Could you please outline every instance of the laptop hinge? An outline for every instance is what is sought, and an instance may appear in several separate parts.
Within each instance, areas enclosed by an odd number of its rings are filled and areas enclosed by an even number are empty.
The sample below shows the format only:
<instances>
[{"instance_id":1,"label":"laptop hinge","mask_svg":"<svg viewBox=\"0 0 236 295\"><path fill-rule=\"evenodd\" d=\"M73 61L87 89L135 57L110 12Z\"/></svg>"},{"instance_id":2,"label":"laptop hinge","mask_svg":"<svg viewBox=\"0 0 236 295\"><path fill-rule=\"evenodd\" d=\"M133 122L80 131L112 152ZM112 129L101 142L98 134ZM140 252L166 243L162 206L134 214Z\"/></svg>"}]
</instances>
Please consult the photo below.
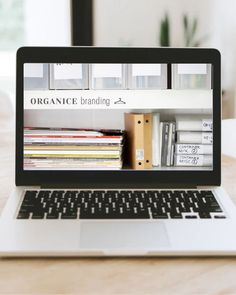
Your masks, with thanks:
<instances>
[{"instance_id":1,"label":"laptop hinge","mask_svg":"<svg viewBox=\"0 0 236 295\"><path fill-rule=\"evenodd\" d=\"M202 190L207 189L208 190L212 190L217 188L217 186L211 186L213 185L209 186L197 186L197 189Z\"/></svg>"},{"instance_id":2,"label":"laptop hinge","mask_svg":"<svg viewBox=\"0 0 236 295\"><path fill-rule=\"evenodd\" d=\"M199 188L195 185L191 185L173 184L152 185L138 185L136 184L132 186L123 184L121 185L116 184L110 185L112 184L100 185L96 185L86 184L88 185L82 184L84 185L78 184L44 184L40 186L43 189L58 189L62 188L67 189L65 188L72 189L70 188L79 189L195 189Z\"/></svg>"}]
</instances>

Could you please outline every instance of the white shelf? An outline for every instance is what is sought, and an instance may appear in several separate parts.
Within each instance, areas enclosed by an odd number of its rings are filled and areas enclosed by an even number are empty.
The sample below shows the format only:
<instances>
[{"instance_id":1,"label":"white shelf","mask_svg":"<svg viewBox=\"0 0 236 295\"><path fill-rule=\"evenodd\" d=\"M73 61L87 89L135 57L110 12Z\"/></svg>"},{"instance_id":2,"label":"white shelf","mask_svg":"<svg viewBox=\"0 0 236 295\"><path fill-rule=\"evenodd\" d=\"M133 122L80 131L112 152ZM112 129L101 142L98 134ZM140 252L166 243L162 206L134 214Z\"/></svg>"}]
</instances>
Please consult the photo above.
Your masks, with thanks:
<instances>
[{"instance_id":1,"label":"white shelf","mask_svg":"<svg viewBox=\"0 0 236 295\"><path fill-rule=\"evenodd\" d=\"M184 170L189 171L202 171L202 170L206 171L210 171L214 168L212 167L197 167L199 166L195 167L194 166L192 167L185 167L177 166L179 167L173 166L169 166L171 167L153 167L152 170L163 171L186 171Z\"/></svg>"},{"instance_id":2,"label":"white shelf","mask_svg":"<svg viewBox=\"0 0 236 295\"><path fill-rule=\"evenodd\" d=\"M210 171L214 168L213 167L209 167L203 166L204 167L194 166L191 167L187 166L185 167L181 166L175 167L177 166L168 166L170 167L162 166L153 166L152 168L148 169L144 169L142 170L149 171L202 171L202 170L206 171ZM131 169L129 166L125 165L124 166L122 169L119 170L123 170L142 171L140 170Z\"/></svg>"},{"instance_id":3,"label":"white shelf","mask_svg":"<svg viewBox=\"0 0 236 295\"><path fill-rule=\"evenodd\" d=\"M179 90L170 89L166 90L42 90L24 91L24 109L59 109L63 110L78 109L103 109L107 110L112 109L130 109L134 110L157 109L183 109L181 110L190 109L212 109L213 94L212 90ZM116 103L121 98L124 103Z\"/></svg>"},{"instance_id":4,"label":"white shelf","mask_svg":"<svg viewBox=\"0 0 236 295\"><path fill-rule=\"evenodd\" d=\"M126 171L124 170L133 171L211 171L212 169L212 167L177 167L171 166L173 167L154 167L150 169L137 170L128 168L124 168L120 169L114 168L116 169L108 168L99 169L93 168L95 169L90 168L86 169L78 168L58 168L54 167L48 168L44 168L36 167L38 168L30 167L24 168L24 170L70 170L83 171L88 170L105 171L109 170L120 171Z\"/></svg>"}]
</instances>

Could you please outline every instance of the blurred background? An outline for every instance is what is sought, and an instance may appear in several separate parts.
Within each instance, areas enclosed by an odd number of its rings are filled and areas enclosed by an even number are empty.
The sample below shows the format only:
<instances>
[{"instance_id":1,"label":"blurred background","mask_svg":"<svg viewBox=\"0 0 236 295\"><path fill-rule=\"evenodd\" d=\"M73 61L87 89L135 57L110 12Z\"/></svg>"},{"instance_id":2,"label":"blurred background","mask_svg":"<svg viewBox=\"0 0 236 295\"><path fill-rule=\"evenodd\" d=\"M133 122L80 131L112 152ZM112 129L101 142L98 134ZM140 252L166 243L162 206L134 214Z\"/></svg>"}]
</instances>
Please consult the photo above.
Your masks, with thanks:
<instances>
[{"instance_id":1,"label":"blurred background","mask_svg":"<svg viewBox=\"0 0 236 295\"><path fill-rule=\"evenodd\" d=\"M236 25L236 0L230 0L225 1L219 0L118 0L42 0L38 1L32 0L0 0L0 97L3 108L0 112L0 117L5 109L13 109L15 97L15 54L18 47L23 46L59 46L82 45L109 46L163 46L182 47L186 46L197 47L213 47L219 49L222 55L222 62L223 118L236 118L236 37L235 33Z\"/></svg>"}]
</instances>

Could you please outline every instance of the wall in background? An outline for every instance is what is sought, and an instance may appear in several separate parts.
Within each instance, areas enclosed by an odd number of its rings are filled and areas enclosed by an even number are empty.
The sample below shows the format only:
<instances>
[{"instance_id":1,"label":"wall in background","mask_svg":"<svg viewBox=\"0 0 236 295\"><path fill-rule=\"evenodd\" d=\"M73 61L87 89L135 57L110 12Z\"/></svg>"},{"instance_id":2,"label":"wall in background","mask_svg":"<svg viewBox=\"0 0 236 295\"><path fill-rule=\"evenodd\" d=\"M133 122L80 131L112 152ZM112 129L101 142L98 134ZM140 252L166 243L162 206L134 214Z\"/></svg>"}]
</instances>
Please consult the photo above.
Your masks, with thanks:
<instances>
[{"instance_id":1,"label":"wall in background","mask_svg":"<svg viewBox=\"0 0 236 295\"><path fill-rule=\"evenodd\" d=\"M67 46L71 44L71 30L70 26L71 22L70 17L70 0L42 0L38 1L32 0L25 0L25 45L58 46Z\"/></svg>"},{"instance_id":2,"label":"wall in background","mask_svg":"<svg viewBox=\"0 0 236 295\"><path fill-rule=\"evenodd\" d=\"M180 0L176 1L170 0L118 0L94 0L94 44L98 46L159 46L159 32L160 22L167 11L170 17L171 37L171 45L175 47L180 47L184 45L183 26L182 16L185 12L190 18L197 17L199 24L197 38L208 36L200 46L207 47L214 47L220 49L222 56L222 86L226 93L223 99L225 108L224 113L225 117L236 117L235 89L236 65L236 39L234 38L236 27L236 17L235 19L236 4L236 0L229 0L225 1L219 0Z\"/></svg>"},{"instance_id":3,"label":"wall in background","mask_svg":"<svg viewBox=\"0 0 236 295\"><path fill-rule=\"evenodd\" d=\"M42 0L38 1L32 0L9 0L9 3L4 2L4 7L0 7L7 11L9 25L4 19L0 20L0 31L4 29L4 26L11 26L11 30L4 40L4 35L3 35L0 43L0 94L8 97L11 104L14 105L15 101L15 83L16 53L17 48L23 46L69 46L71 43L71 33L70 4L70 0ZM20 37L15 37L19 28L20 28ZM17 4L17 7L13 6L9 4L13 5Z\"/></svg>"},{"instance_id":4,"label":"wall in background","mask_svg":"<svg viewBox=\"0 0 236 295\"><path fill-rule=\"evenodd\" d=\"M183 32L182 17L185 12L191 17L197 16L199 20L199 35L202 36L210 32L209 23L209 19L212 18L210 6L212 1L206 0L202 0L198 1L194 0L180 0L176 1L170 0L128 0L130 1L124 0L94 0L94 39L96 45L109 45L113 46L117 45L150 46L155 46L159 45L159 25L166 12L168 12L171 23L171 34L172 46L183 46Z\"/></svg>"},{"instance_id":5,"label":"wall in background","mask_svg":"<svg viewBox=\"0 0 236 295\"><path fill-rule=\"evenodd\" d=\"M223 117L226 118L236 117L236 40L235 36L236 24L236 19L235 15L236 7L236 1L232 0L227 0L226 2L221 0L215 0L212 6L214 12L213 33L211 43L214 47L218 48L221 52L222 62L221 60L222 70L222 86L225 91L225 95L223 97Z\"/></svg>"},{"instance_id":6,"label":"wall in background","mask_svg":"<svg viewBox=\"0 0 236 295\"><path fill-rule=\"evenodd\" d=\"M8 23L4 18L0 20L0 32L2 32L0 46L0 58L1 64L0 73L0 77L11 77L15 75L15 54L18 47L25 46L69 46L71 43L71 34L70 1L66 0L39 0L41 1L29 0L19 1L15 0L11 0L8 5L4 2L1 8L8 16ZM10 5L15 5L14 1L15 1L18 7L11 7ZM10 27L8 31L6 26ZM3 34L4 30L6 35Z\"/></svg>"}]
</instances>

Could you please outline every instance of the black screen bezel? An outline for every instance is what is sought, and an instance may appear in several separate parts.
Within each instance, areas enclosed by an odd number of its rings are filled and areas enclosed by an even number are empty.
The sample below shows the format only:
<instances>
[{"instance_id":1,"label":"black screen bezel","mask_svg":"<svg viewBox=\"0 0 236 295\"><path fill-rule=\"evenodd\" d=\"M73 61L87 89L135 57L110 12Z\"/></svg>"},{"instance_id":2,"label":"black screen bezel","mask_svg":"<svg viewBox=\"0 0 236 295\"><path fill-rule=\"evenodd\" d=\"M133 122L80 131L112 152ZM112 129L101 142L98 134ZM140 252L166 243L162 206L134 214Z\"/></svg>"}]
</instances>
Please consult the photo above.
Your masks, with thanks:
<instances>
[{"instance_id":1,"label":"black screen bezel","mask_svg":"<svg viewBox=\"0 0 236 295\"><path fill-rule=\"evenodd\" d=\"M16 156L15 179L16 185L49 185L85 187L118 187L149 188L173 186L194 186L215 185L219 186L221 182L221 102L220 57L219 51L215 49L195 48L140 48L126 47L118 48L114 47L110 48L94 47L23 47L18 49L17 54L16 93ZM31 171L23 170L23 130L24 120L23 115L24 111L23 106L23 67L24 63L76 63L81 63L208 63L212 64L213 110L213 170L209 171L149 171L145 170L141 171L134 170L102 171Z\"/></svg>"}]
</instances>

